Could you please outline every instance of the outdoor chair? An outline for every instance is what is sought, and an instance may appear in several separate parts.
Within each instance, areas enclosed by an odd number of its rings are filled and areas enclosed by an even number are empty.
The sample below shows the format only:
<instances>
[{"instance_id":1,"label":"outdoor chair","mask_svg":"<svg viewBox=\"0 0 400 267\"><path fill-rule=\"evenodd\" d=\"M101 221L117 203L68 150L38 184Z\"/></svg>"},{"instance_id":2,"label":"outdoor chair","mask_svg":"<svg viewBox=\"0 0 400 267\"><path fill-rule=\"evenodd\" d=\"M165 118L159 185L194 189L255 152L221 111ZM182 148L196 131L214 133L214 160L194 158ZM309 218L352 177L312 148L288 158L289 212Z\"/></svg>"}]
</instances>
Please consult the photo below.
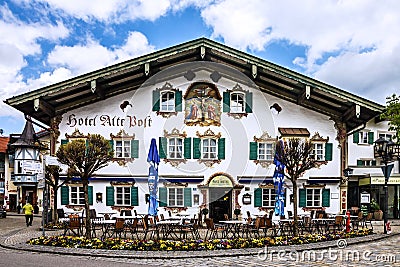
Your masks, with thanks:
<instances>
[{"instance_id":1,"label":"outdoor chair","mask_svg":"<svg viewBox=\"0 0 400 267\"><path fill-rule=\"evenodd\" d=\"M268 236L268 232L270 232L272 233L271 236L275 236L277 231L277 227L276 226L273 222L272 219L268 218L269 217L264 217L264 229L263 227L264 232L264 236Z\"/></svg>"},{"instance_id":2,"label":"outdoor chair","mask_svg":"<svg viewBox=\"0 0 400 267\"><path fill-rule=\"evenodd\" d=\"M103 224L104 218L105 217L95 217L90 219L91 223L91 229L94 237L98 236L97 235L97 231L102 231L104 226Z\"/></svg>"},{"instance_id":3,"label":"outdoor chair","mask_svg":"<svg viewBox=\"0 0 400 267\"><path fill-rule=\"evenodd\" d=\"M138 227L139 229L139 223L138 225L139 220L138 218L134 218L134 219L125 223L125 228L124 226L125 232L125 238L128 232L133 239L135 234L136 236L136 238L139 239L139 232Z\"/></svg>"},{"instance_id":4,"label":"outdoor chair","mask_svg":"<svg viewBox=\"0 0 400 267\"><path fill-rule=\"evenodd\" d=\"M302 234L305 232L312 234L315 227L315 225L312 221L312 217L305 216L304 218L303 216L303 220L299 229L299 231L300 229Z\"/></svg>"},{"instance_id":5,"label":"outdoor chair","mask_svg":"<svg viewBox=\"0 0 400 267\"><path fill-rule=\"evenodd\" d=\"M363 215L363 212L361 211L359 212L358 213L357 218L356 218L351 221L352 227L354 229L358 230L361 225L361 228L363 228L365 224L365 219Z\"/></svg>"},{"instance_id":6,"label":"outdoor chair","mask_svg":"<svg viewBox=\"0 0 400 267\"><path fill-rule=\"evenodd\" d=\"M342 231L343 229L343 217L339 215L335 217L335 221L333 222L329 222L326 224L326 228L327 232L331 232L331 227L334 233L336 233L336 231Z\"/></svg>"},{"instance_id":7,"label":"outdoor chair","mask_svg":"<svg viewBox=\"0 0 400 267\"><path fill-rule=\"evenodd\" d=\"M207 240L207 238L213 239L214 238L218 238L218 234L221 233L220 237L223 238L224 238L226 234L226 230L225 226L219 224L215 224L212 218L206 218L205 221L207 230L205 240Z\"/></svg>"},{"instance_id":8,"label":"outdoor chair","mask_svg":"<svg viewBox=\"0 0 400 267\"><path fill-rule=\"evenodd\" d=\"M158 238L159 240L159 231L157 225L155 224L154 223L153 219L148 217L146 214L142 220L142 231L144 234L144 239L146 239L148 233L149 235L150 233L150 239L153 239L155 236L157 240Z\"/></svg>"},{"instance_id":9,"label":"outdoor chair","mask_svg":"<svg viewBox=\"0 0 400 267\"><path fill-rule=\"evenodd\" d=\"M373 230L372 220L373 216L373 213L368 213L364 221L365 227L368 228L367 224L369 224L372 230Z\"/></svg>"},{"instance_id":10,"label":"outdoor chair","mask_svg":"<svg viewBox=\"0 0 400 267\"><path fill-rule=\"evenodd\" d=\"M81 220L78 215L70 215L69 218L68 222L65 226L63 235L65 236L68 234L76 236L80 236L82 233L82 227Z\"/></svg>"},{"instance_id":11,"label":"outdoor chair","mask_svg":"<svg viewBox=\"0 0 400 267\"><path fill-rule=\"evenodd\" d=\"M122 218L116 218L115 223L107 229L103 236L106 237L113 237L113 236L121 238L122 237L122 233L124 233L125 229L125 220Z\"/></svg>"}]
</instances>

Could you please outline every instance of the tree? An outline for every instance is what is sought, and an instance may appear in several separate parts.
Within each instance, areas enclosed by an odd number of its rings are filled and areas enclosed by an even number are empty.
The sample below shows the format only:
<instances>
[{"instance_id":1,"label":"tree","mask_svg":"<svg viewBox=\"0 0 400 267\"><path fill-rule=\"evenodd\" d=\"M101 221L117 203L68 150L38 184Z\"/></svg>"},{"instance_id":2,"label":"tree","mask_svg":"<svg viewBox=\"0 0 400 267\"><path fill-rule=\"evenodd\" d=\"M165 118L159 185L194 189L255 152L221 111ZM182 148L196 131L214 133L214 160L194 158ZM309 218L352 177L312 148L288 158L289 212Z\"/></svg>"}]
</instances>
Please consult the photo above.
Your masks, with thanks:
<instances>
[{"instance_id":1,"label":"tree","mask_svg":"<svg viewBox=\"0 0 400 267\"><path fill-rule=\"evenodd\" d=\"M280 161L286 168L285 177L290 180L293 186L293 192L294 224L294 235L298 237L298 232L297 209L298 205L297 200L297 182L298 178L302 176L306 171L311 169L317 166L316 158L312 156L313 152L313 144L308 140L300 138L291 138L284 141L278 141L276 147L276 152L277 156Z\"/></svg>"},{"instance_id":2,"label":"tree","mask_svg":"<svg viewBox=\"0 0 400 267\"><path fill-rule=\"evenodd\" d=\"M45 181L52 189L54 193L54 205L52 217L54 222L58 220L57 214L58 216L57 211L56 209L58 205L57 202L58 196L57 198L58 193L58 189L66 183L70 181L71 177L70 175L67 175L67 179L65 179L62 183L58 182L60 181L60 172L62 171L61 167L54 165L49 165L45 167Z\"/></svg>"},{"instance_id":3,"label":"tree","mask_svg":"<svg viewBox=\"0 0 400 267\"><path fill-rule=\"evenodd\" d=\"M108 140L97 134L89 135L85 142L84 140L75 140L66 144L62 145L56 154L60 163L67 165L69 169L68 172L71 176L79 177L82 183L84 193L86 218L85 219L86 237L91 238L90 210L88 190L89 178L98 170L108 165L108 163L113 157L113 151Z\"/></svg>"},{"instance_id":4,"label":"tree","mask_svg":"<svg viewBox=\"0 0 400 267\"><path fill-rule=\"evenodd\" d=\"M395 136L393 139L398 143L400 143L400 96L395 95L394 93L391 97L387 97L386 106L385 110L381 116L382 119L387 119L389 122L389 131L395 131Z\"/></svg>"}]
</instances>

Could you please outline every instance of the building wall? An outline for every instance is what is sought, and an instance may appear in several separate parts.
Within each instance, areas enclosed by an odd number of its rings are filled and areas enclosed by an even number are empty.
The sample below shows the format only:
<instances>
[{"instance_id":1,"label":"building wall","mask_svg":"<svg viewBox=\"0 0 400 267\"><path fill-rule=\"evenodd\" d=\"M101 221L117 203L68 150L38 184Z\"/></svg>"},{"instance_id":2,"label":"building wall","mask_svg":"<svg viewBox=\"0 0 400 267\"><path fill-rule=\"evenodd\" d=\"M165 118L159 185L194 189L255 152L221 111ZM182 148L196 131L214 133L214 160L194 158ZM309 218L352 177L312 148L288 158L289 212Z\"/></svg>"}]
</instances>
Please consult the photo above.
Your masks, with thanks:
<instances>
[{"instance_id":1,"label":"building wall","mask_svg":"<svg viewBox=\"0 0 400 267\"><path fill-rule=\"evenodd\" d=\"M213 83L218 89L221 96L228 89L232 90L238 83L244 91L252 92L252 112L239 118L235 118L227 113L222 112L220 121L221 125L199 126L190 126L185 123L185 100L183 100L183 111L165 118L153 111L153 90L165 86L166 80L147 86L143 86L138 90L112 97L95 104L90 105L65 113L59 126L61 134L58 140L57 147L61 145L62 139L66 139L66 135L72 135L77 129L82 135L98 133L107 139L111 139L110 134L116 135L122 130L139 140L139 156L132 161L122 166L117 162L113 162L97 172L97 176L113 178L124 177L137 178L135 186L139 187L138 209L141 213L147 211L144 194L148 192L148 188L146 180L149 165L146 160L151 138L156 138L158 146L160 137L164 137L164 129L170 134L175 127L181 134L185 132L187 137L196 138L198 133L205 134L207 130L211 130L215 135L220 134L225 140L225 159L208 166L204 163L192 158L176 166L168 162L161 161L159 168L160 178L174 177L183 180L191 177L202 178L203 182L189 182L188 188L192 188L192 197L199 194L199 203L185 211L193 214L198 213L199 207L207 195L202 194L198 184L207 185L208 179L217 173L222 173L232 177L235 185L241 184L240 177L251 177L259 179L266 178L271 179L274 172L275 165L271 164L263 166L249 159L249 146L255 137L260 138L265 132L273 138L279 137L278 127L293 128L307 128L312 137L317 132L322 138L328 138L328 142L333 144L332 160L318 168L306 172L299 182L300 188L310 177L326 179L340 176L340 151L336 137L334 123L329 117L273 96L261 92L257 87L246 82L241 83L236 80L230 80L222 77L216 84L210 78L210 72L204 71L198 71L195 81L188 81L182 77L168 79L167 82L180 91L185 95L187 89L193 82L198 81ZM251 205L243 205L242 200L243 194L248 193L254 197L254 189L259 187L259 182L252 182L243 184L247 188L241 190L237 198L243 214L248 210L252 213L260 212L258 208L254 207L254 199ZM100 211L110 209L105 203L105 188L111 181L90 181L93 188L93 193L103 193L103 203L93 202L93 207ZM334 213L339 212L339 200L334 197L326 211ZM274 114L269 107L277 102L283 109L279 114ZM339 193L338 184L328 184L331 193ZM287 182L287 196L291 195L291 184ZM126 100L129 104L124 110L120 107ZM59 194L59 207L64 207L61 203L62 194ZM231 209L235 208L235 199L233 195ZM292 209L289 200L285 203L288 209ZM167 212L161 208L161 212Z\"/></svg>"}]
</instances>

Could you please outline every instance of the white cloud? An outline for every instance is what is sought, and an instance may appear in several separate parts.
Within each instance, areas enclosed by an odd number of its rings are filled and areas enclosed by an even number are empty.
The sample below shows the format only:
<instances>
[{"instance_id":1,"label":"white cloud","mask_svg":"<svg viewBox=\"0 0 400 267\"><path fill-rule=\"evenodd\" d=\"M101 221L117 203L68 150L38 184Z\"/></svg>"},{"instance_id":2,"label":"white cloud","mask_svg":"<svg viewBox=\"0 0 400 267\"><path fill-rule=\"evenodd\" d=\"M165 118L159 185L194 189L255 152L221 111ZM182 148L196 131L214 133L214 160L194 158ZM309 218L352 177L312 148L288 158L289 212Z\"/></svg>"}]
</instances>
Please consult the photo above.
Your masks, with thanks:
<instances>
[{"instance_id":1,"label":"white cloud","mask_svg":"<svg viewBox=\"0 0 400 267\"><path fill-rule=\"evenodd\" d=\"M142 33L136 32L130 32L126 41L121 47L115 47L111 49L101 45L98 41L88 37L85 44L79 44L72 46L56 46L53 51L49 53L48 60L49 64L56 67L64 67L70 71L73 76L78 75L101 68L129 59L154 51L154 46L149 45L147 38Z\"/></svg>"},{"instance_id":2,"label":"white cloud","mask_svg":"<svg viewBox=\"0 0 400 267\"><path fill-rule=\"evenodd\" d=\"M400 8L400 1L394 0L381 1L367 0L338 1L334 0L326 1L313 0L299 1L295 0L279 1L250 0L244 4L239 0L222 0L208 6L201 13L204 20L213 30L212 36L223 38L225 43L242 49L261 50L268 50L268 43L283 41L302 46L306 48L306 54L293 59L293 63L303 67L307 74L340 86L346 90L377 100L376 91L386 88L382 93L390 94L399 90L400 77L392 71L398 69L398 60L392 60L400 58L400 17L397 12ZM379 98L379 103L383 103L384 96Z\"/></svg>"}]
</instances>

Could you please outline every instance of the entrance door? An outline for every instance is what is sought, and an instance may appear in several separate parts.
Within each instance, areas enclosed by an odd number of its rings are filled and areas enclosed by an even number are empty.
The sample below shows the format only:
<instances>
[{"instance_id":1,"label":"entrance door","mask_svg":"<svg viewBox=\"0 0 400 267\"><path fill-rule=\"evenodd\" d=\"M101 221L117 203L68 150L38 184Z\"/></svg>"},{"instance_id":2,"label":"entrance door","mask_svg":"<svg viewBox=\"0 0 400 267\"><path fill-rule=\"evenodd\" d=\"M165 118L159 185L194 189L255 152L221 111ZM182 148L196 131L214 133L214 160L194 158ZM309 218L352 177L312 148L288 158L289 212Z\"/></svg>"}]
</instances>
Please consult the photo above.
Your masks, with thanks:
<instances>
[{"instance_id":1,"label":"entrance door","mask_svg":"<svg viewBox=\"0 0 400 267\"><path fill-rule=\"evenodd\" d=\"M210 202L210 218L213 218L214 222L218 222L222 220L224 220L224 214L227 214L230 219L232 216L231 208L232 192L231 188L210 188L209 190Z\"/></svg>"}]
</instances>

